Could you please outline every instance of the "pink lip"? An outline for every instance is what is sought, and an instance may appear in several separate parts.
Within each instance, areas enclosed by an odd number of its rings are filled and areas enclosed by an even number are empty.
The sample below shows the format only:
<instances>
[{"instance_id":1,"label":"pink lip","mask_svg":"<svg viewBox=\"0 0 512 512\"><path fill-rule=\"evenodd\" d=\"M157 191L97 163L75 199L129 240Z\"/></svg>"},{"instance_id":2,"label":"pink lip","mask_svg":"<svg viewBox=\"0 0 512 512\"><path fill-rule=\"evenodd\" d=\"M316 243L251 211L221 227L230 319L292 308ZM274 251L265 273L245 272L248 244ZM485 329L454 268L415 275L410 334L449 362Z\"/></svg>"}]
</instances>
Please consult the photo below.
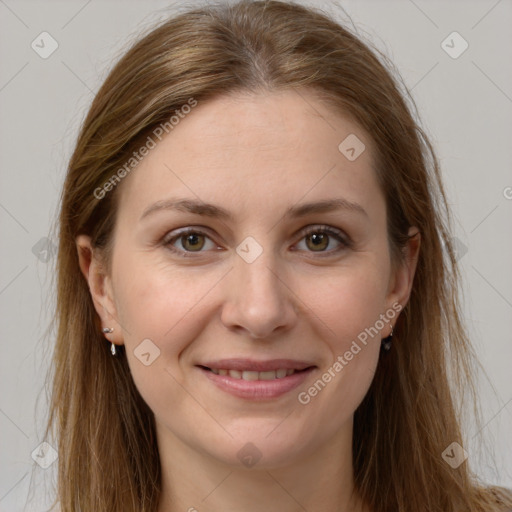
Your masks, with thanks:
<instances>
[{"instance_id":1,"label":"pink lip","mask_svg":"<svg viewBox=\"0 0 512 512\"><path fill-rule=\"evenodd\" d=\"M236 397L252 400L261 401L276 398L300 386L311 373L315 369L312 366L300 372L282 378L271 380L263 380L249 381L241 379L236 379L229 376L218 375L200 366L199 365L198 369L220 389Z\"/></svg>"},{"instance_id":2,"label":"pink lip","mask_svg":"<svg viewBox=\"0 0 512 512\"><path fill-rule=\"evenodd\" d=\"M259 371L257 372L271 371L281 369L286 369L303 370L315 365L309 362L287 359L277 359L265 361L261 361L241 358L234 358L230 359L224 359L213 361L209 361L199 364L202 366L212 369L222 369L244 371Z\"/></svg>"}]
</instances>

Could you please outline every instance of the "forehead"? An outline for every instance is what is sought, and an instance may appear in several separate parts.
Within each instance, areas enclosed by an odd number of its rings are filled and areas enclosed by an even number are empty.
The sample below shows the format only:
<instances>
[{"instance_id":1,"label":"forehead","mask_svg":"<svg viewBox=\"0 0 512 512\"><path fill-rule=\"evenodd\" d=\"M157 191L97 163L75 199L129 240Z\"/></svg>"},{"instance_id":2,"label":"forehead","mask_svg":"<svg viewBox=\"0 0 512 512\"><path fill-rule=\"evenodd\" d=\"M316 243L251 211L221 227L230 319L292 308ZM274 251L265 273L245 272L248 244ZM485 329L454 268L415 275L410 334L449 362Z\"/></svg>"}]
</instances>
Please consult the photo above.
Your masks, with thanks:
<instances>
[{"instance_id":1,"label":"forehead","mask_svg":"<svg viewBox=\"0 0 512 512\"><path fill-rule=\"evenodd\" d=\"M369 136L351 118L336 113L310 91L287 90L282 92L252 94L240 93L224 96L198 104L187 115L182 115L172 129L123 181L120 208L128 211L134 220L150 203L172 196L194 197L211 202L232 203L240 209L240 214L248 214L256 208L261 211L274 205L295 203L302 198L312 200L339 192L349 201L366 202L369 207L379 190L373 168L372 143ZM355 148L357 159L350 151Z\"/></svg>"}]
</instances>

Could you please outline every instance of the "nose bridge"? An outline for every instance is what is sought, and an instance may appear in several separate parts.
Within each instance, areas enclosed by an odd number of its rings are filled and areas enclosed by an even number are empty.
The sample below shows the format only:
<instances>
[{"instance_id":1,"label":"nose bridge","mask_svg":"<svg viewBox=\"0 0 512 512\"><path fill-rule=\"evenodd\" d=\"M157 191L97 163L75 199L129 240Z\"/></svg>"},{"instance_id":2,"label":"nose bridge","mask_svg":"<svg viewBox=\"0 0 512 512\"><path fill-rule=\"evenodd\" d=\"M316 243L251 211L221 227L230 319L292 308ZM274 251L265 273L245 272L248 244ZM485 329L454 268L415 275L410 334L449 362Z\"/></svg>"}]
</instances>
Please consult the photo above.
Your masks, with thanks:
<instances>
[{"instance_id":1,"label":"nose bridge","mask_svg":"<svg viewBox=\"0 0 512 512\"><path fill-rule=\"evenodd\" d=\"M249 240L238 247L233 270L230 274L229 296L230 298L224 309L223 318L225 323L245 328L255 337L267 337L278 327L290 323L293 318L293 308L288 290L279 277L280 267L277 255L268 244L266 248L259 244L260 250L253 241ZM260 253L255 258L256 250Z\"/></svg>"},{"instance_id":2,"label":"nose bridge","mask_svg":"<svg viewBox=\"0 0 512 512\"><path fill-rule=\"evenodd\" d=\"M275 270L270 270L277 268L279 264L276 252L273 247L273 240L271 234L258 233L257 238L250 236L245 237L236 249L237 257L235 261L235 273L240 280L244 279L253 286L259 283L262 287L272 285L273 282L271 278L275 278Z\"/></svg>"},{"instance_id":3,"label":"nose bridge","mask_svg":"<svg viewBox=\"0 0 512 512\"><path fill-rule=\"evenodd\" d=\"M241 258L237 261L235 271L237 281L243 289L245 295L257 298L261 298L265 297L272 298L281 293L279 289L280 283L276 276L278 273L276 259L269 248L256 258L253 262L249 263Z\"/></svg>"}]
</instances>

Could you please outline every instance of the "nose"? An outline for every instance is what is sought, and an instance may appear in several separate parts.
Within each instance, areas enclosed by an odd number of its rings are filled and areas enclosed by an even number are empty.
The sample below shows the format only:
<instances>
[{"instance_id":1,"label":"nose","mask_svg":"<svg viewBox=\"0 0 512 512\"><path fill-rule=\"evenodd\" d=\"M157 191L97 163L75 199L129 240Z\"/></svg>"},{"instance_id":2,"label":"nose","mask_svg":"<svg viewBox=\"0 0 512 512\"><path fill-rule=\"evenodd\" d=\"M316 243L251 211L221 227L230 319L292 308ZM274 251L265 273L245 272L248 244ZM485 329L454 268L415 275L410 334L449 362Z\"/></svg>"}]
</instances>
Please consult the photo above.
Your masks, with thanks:
<instances>
[{"instance_id":1,"label":"nose","mask_svg":"<svg viewBox=\"0 0 512 512\"><path fill-rule=\"evenodd\" d=\"M264 251L254 262L248 263L241 258L236 256L233 270L229 273L226 284L227 296L222 309L221 320L226 327L232 330L245 331L253 338L261 339L272 338L277 332L281 333L292 328L297 320L297 309L294 303L294 295L287 284L283 270L279 271L272 255L266 255L271 252Z\"/></svg>"}]
</instances>

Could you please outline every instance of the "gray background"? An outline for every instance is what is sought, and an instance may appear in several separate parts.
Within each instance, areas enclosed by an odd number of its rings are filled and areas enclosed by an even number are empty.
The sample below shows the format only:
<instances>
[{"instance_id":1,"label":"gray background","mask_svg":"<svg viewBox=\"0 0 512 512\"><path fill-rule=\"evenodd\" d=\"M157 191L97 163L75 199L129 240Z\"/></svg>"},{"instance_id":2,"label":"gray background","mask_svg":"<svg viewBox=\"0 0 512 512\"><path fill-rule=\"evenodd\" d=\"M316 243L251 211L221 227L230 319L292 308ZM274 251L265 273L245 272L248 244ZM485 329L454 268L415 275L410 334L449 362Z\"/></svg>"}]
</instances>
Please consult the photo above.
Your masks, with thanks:
<instances>
[{"instance_id":1,"label":"gray background","mask_svg":"<svg viewBox=\"0 0 512 512\"><path fill-rule=\"evenodd\" d=\"M26 510L43 510L45 486L54 478L55 463L45 470L34 464L30 454L40 445L46 400L43 384L51 351L52 333L45 336L54 303L50 295L55 261L52 250L56 235L49 230L56 215L61 184L79 126L94 95L116 57L120 55L133 36L169 13L170 2L59 1L39 2L0 0L0 93L1 129L0 220L1 239L0 268L1 347L0 366L0 511L22 511L31 480L36 499ZM450 2L397 0L393 1L340 2L360 32L394 61L418 106L423 124L437 149L451 206L457 221L454 234L463 271L466 320L479 357L488 377L480 380L479 388L483 409L482 430L467 422L465 430L469 461L484 480L512 487L512 342L512 65L512 2L508 0ZM467 50L455 60L446 53L440 43L455 30L470 44ZM30 46L43 30L49 32L59 46L51 56L44 60ZM330 2L316 2L342 17L347 17Z\"/></svg>"}]
</instances>

